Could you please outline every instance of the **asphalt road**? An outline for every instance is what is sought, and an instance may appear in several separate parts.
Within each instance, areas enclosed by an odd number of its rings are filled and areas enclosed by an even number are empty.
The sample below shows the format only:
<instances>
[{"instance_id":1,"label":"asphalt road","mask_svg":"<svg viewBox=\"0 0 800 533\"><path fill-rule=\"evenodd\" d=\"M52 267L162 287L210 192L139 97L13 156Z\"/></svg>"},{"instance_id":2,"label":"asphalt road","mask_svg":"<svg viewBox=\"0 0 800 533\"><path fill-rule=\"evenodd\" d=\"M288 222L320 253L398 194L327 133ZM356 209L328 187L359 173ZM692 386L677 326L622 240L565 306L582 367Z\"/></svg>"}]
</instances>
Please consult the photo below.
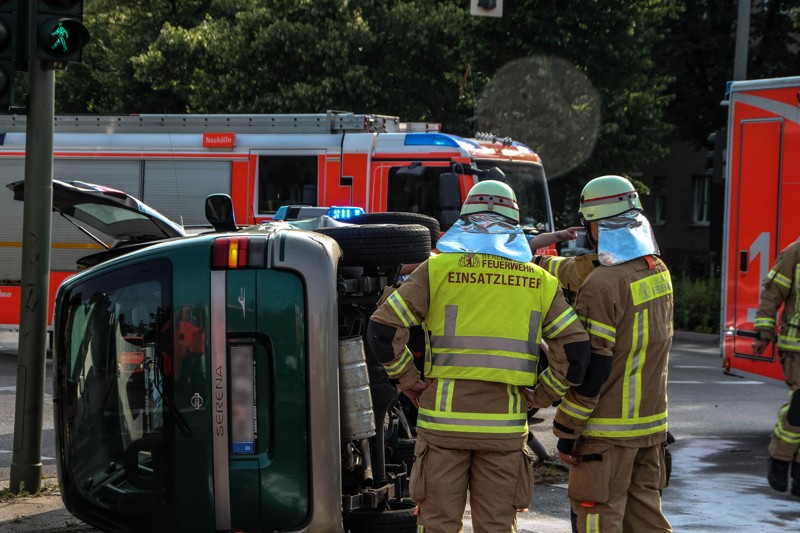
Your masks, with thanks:
<instances>
[{"instance_id":1,"label":"asphalt road","mask_svg":"<svg viewBox=\"0 0 800 533\"><path fill-rule=\"evenodd\" d=\"M670 486L663 491L663 509L676 532L726 532L737 531L781 533L800 530L800 498L771 491L766 482L766 448L779 406L786 401L787 389L783 383L742 375L726 375L722 372L718 346L714 337L676 334L670 361L669 397L670 430L678 441L670 447L673 457L673 468ZM13 446L15 389L16 385L16 337L0 332L0 480L8 479ZM570 531L565 485L557 476L554 483L540 485L536 488L530 512L519 514L519 533L566 533ZM55 476L51 384L52 369L48 362L47 369L42 449L42 463L46 476ZM553 408L539 412L544 421L532 427L534 434L552 452L555 442L549 429ZM465 514L465 533L472 533L469 511Z\"/></svg>"}]
</instances>

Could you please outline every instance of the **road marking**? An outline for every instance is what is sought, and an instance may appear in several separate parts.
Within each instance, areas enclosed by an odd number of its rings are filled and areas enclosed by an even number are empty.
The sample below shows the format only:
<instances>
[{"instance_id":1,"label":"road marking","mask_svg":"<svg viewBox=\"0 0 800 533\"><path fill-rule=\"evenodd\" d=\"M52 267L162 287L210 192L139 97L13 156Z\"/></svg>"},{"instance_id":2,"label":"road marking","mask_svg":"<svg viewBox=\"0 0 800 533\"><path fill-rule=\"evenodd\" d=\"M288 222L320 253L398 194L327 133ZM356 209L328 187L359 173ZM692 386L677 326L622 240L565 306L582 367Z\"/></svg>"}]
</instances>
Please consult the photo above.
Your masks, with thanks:
<instances>
[{"instance_id":1,"label":"road marking","mask_svg":"<svg viewBox=\"0 0 800 533\"><path fill-rule=\"evenodd\" d=\"M698 365L675 365L671 368L693 369L715 369L720 368L716 366Z\"/></svg>"},{"instance_id":2,"label":"road marking","mask_svg":"<svg viewBox=\"0 0 800 533\"><path fill-rule=\"evenodd\" d=\"M16 386L8 386L4 387L0 387L0 392L11 392L16 391Z\"/></svg>"},{"instance_id":3,"label":"road marking","mask_svg":"<svg viewBox=\"0 0 800 533\"><path fill-rule=\"evenodd\" d=\"M696 385L714 383L712 384L735 385L763 385L764 383L757 381L738 380L734 381L704 381L682 380L670 380L667 385L678 384L689 384Z\"/></svg>"}]
</instances>

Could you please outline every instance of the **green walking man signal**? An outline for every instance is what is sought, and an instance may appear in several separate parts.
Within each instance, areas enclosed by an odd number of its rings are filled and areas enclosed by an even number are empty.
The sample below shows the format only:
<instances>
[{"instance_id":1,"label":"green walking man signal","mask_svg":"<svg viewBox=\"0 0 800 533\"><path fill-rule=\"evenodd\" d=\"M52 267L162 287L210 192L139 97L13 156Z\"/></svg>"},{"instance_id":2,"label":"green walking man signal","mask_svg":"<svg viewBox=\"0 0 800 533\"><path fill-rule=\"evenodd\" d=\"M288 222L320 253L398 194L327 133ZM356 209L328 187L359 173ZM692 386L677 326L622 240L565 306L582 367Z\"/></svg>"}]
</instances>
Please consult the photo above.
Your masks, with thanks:
<instances>
[{"instance_id":1,"label":"green walking man signal","mask_svg":"<svg viewBox=\"0 0 800 533\"><path fill-rule=\"evenodd\" d=\"M79 0L37 0L37 58L51 63L55 69L63 69L71 62L81 62L81 50L89 41L89 33L83 23L83 2Z\"/></svg>"},{"instance_id":2,"label":"green walking man signal","mask_svg":"<svg viewBox=\"0 0 800 533\"><path fill-rule=\"evenodd\" d=\"M51 49L55 50L61 48L61 53L67 53L69 50L66 39L69 38L69 34L60 21L57 27L50 35L56 37L56 39L51 47Z\"/></svg>"}]
</instances>

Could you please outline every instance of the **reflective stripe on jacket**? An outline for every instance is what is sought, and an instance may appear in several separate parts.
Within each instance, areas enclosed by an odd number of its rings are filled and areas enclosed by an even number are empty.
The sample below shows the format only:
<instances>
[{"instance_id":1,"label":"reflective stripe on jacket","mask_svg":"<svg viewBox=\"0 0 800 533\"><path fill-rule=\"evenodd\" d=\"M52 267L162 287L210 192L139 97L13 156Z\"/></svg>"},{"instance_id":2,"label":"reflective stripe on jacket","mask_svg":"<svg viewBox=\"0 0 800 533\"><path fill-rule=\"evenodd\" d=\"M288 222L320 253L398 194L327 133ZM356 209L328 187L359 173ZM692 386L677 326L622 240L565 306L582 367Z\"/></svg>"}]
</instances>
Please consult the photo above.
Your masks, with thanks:
<instances>
[{"instance_id":1,"label":"reflective stripe on jacket","mask_svg":"<svg viewBox=\"0 0 800 533\"><path fill-rule=\"evenodd\" d=\"M593 353L611 357L611 371L598 396L594 408L576 403L571 396L566 397L563 406L565 412L576 418L587 417L581 435L594 438L621 439L643 445L655 444L667 430L667 404L666 391L668 355L672 336L673 289L670 274L663 262L655 257L636 259L619 265L599 267L590 274L577 295L576 308L590 337Z\"/></svg>"},{"instance_id":2,"label":"reflective stripe on jacket","mask_svg":"<svg viewBox=\"0 0 800 533\"><path fill-rule=\"evenodd\" d=\"M800 351L800 239L788 246L778 254L771 270L762 282L760 300L754 323L755 329L759 331L762 338L772 338L776 325L776 316L780 307L784 305L777 342L777 348L782 351Z\"/></svg>"},{"instance_id":3,"label":"reflective stripe on jacket","mask_svg":"<svg viewBox=\"0 0 800 533\"><path fill-rule=\"evenodd\" d=\"M539 350L543 329L542 318L549 308L558 288L558 281L542 269L530 263L513 262L493 255L446 253L430 258L428 263L431 292L431 305L424 324L429 333L429 351L426 355L425 372L426 377L469 379L528 386L535 385ZM553 330L562 329L575 318L574 313L568 312L558 319L558 323L546 325Z\"/></svg>"},{"instance_id":4,"label":"reflective stripe on jacket","mask_svg":"<svg viewBox=\"0 0 800 533\"><path fill-rule=\"evenodd\" d=\"M465 449L518 450L527 435L527 406L518 386L497 382L468 379L435 378L425 375L425 381L431 383L419 398L418 432L429 442L438 446ZM426 324L430 309L439 305L433 300L429 266L430 261L426 261L419 266L372 316L370 320L397 328L393 344L396 358L383 364L390 376L403 381L410 375L419 376L407 347L409 325ZM550 367L537 390L562 391L569 365L564 348L565 344L588 342L588 337L574 311L566 301L561 291L556 290L548 307L542 310L542 337L547 341L550 355ZM520 313L519 303L527 298L524 293L542 291L517 287L510 299L495 297L497 285L485 286L479 301L483 319L474 324L478 331L469 331L469 336L481 335L505 337L506 333L487 329L499 322L498 317L515 309ZM527 271L531 265L509 263L501 265L516 276L521 266ZM458 331L462 332L460 326L470 314L458 313ZM528 333L517 332L520 337L513 340L527 339ZM542 269L531 267L546 276ZM529 311L521 311L527 318Z\"/></svg>"},{"instance_id":5,"label":"reflective stripe on jacket","mask_svg":"<svg viewBox=\"0 0 800 533\"><path fill-rule=\"evenodd\" d=\"M452 432L457 432L491 434L507 434L518 435L527 431L527 410L525 406L525 401L517 386L507 385L508 409L506 413L489 413L454 411L452 407L453 399L457 393L456 389L464 385L463 381L448 379L439 379L435 381L436 391L436 399L433 410L422 406L418 410L417 427L433 430Z\"/></svg>"}]
</instances>

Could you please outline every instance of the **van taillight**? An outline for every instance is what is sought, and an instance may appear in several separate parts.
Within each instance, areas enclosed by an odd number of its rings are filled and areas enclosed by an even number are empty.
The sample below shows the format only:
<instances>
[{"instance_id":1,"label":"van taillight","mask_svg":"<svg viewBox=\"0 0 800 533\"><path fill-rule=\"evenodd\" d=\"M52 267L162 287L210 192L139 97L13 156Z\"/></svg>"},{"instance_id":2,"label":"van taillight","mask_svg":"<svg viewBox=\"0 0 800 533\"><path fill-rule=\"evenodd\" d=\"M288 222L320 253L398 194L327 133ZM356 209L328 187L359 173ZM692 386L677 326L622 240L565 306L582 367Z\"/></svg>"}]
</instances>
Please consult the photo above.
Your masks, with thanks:
<instances>
[{"instance_id":1,"label":"van taillight","mask_svg":"<svg viewBox=\"0 0 800 533\"><path fill-rule=\"evenodd\" d=\"M212 254L212 269L231 269L258 268L266 266L266 237L261 237L243 236L239 237L223 237L214 240Z\"/></svg>"}]
</instances>

